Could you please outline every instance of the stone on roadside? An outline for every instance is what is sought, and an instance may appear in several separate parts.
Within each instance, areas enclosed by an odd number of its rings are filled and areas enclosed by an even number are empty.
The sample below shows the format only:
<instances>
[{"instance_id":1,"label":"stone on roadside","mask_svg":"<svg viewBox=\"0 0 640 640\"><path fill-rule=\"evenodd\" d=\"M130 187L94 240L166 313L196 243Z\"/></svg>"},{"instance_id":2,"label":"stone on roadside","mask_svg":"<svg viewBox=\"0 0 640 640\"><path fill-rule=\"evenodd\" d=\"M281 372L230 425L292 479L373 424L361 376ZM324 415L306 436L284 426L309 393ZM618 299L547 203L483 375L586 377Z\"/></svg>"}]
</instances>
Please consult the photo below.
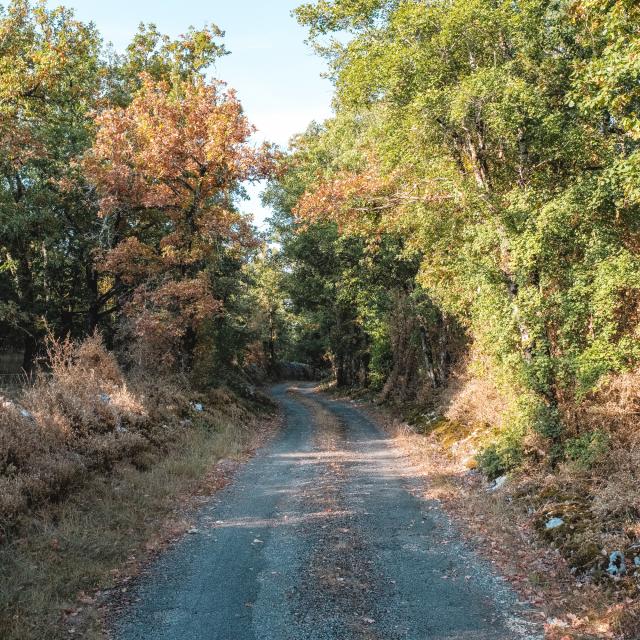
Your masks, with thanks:
<instances>
[{"instance_id":1,"label":"stone on roadside","mask_svg":"<svg viewBox=\"0 0 640 640\"><path fill-rule=\"evenodd\" d=\"M616 550L611 553L609 557L609 565L607 571L610 575L615 576L623 576L626 572L626 565L624 556L621 552Z\"/></svg>"},{"instance_id":2,"label":"stone on roadside","mask_svg":"<svg viewBox=\"0 0 640 640\"><path fill-rule=\"evenodd\" d=\"M507 480L507 475L502 475L504 476L500 476L493 481L488 488L489 491L494 491L498 490L503 487Z\"/></svg>"},{"instance_id":3,"label":"stone on roadside","mask_svg":"<svg viewBox=\"0 0 640 640\"><path fill-rule=\"evenodd\" d=\"M10 399L5 398L4 396L0 396L0 406L8 410L12 411L16 411L24 418L30 420L34 420L34 416L26 409L14 401Z\"/></svg>"},{"instance_id":4,"label":"stone on roadside","mask_svg":"<svg viewBox=\"0 0 640 640\"><path fill-rule=\"evenodd\" d=\"M547 521L545 525L545 529L550 530L557 528L563 525L564 524L564 520L562 518L558 517L553 517Z\"/></svg>"}]
</instances>

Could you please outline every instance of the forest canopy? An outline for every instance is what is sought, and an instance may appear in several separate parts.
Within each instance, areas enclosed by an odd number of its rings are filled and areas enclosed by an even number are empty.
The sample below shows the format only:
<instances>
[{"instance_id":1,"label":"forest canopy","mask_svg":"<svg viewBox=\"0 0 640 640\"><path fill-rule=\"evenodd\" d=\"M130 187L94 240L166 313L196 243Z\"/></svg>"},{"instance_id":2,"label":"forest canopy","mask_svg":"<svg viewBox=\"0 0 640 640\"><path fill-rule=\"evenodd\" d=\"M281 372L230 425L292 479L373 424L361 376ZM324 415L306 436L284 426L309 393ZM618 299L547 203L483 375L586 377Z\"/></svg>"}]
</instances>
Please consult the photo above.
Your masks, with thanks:
<instances>
[{"instance_id":1,"label":"forest canopy","mask_svg":"<svg viewBox=\"0 0 640 640\"><path fill-rule=\"evenodd\" d=\"M442 392L461 371L492 381L509 405L500 437L485 452L484 463L496 475L521 461L527 447L554 460L562 459L583 428L577 417L586 400L612 375L635 370L640 354L638 329L640 200L640 10L636 2L603 0L441 1L329 0L302 5L296 12L320 54L325 56L335 83L335 117L295 138L282 177L272 183L268 198L277 211L275 226L289 260L291 297L325 336L318 349L331 353L339 384L369 384L405 402L425 395L437 404Z\"/></svg>"}]
</instances>

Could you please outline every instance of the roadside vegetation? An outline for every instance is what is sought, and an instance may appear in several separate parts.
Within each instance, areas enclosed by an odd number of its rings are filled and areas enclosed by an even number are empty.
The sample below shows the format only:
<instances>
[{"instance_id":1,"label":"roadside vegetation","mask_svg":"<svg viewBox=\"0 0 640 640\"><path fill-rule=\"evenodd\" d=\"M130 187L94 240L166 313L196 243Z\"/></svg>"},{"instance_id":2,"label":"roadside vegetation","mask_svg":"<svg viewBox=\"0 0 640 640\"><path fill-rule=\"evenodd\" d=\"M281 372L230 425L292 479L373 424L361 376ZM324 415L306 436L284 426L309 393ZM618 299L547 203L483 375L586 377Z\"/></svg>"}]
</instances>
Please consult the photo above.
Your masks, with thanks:
<instances>
[{"instance_id":1,"label":"roadside vegetation","mask_svg":"<svg viewBox=\"0 0 640 640\"><path fill-rule=\"evenodd\" d=\"M184 377L160 378L139 372L126 379L113 354L109 353L96 335L81 342L48 342L48 370L13 400L5 400L0 413L0 559L3 585L0 591L0 626L6 639L59 638L75 633L84 638L102 637L101 607L126 591L126 583L149 554L188 529L192 496L202 491L206 495L224 483L231 467L217 468L215 462L238 460L268 434L272 407L265 397L243 400L227 388L194 389Z\"/></svg>"},{"instance_id":2,"label":"roadside vegetation","mask_svg":"<svg viewBox=\"0 0 640 640\"><path fill-rule=\"evenodd\" d=\"M100 609L108 595L127 589L125 581L156 546L185 530L192 493L215 490L225 475L214 466L220 459L236 459L254 447L267 431L274 405L253 386L275 367L277 354L259 317L269 309L258 285L263 244L248 216L242 214L243 185L271 174L276 155L270 147L257 148L249 141L253 131L234 92L208 74L215 60L226 53L216 25L190 30L174 41L144 24L126 51L118 55L105 45L93 25L79 22L70 10L17 0L0 7L0 345L2 367L12 367L0 398L0 635L9 640L69 637L101 637Z\"/></svg>"},{"instance_id":3,"label":"roadside vegetation","mask_svg":"<svg viewBox=\"0 0 640 640\"><path fill-rule=\"evenodd\" d=\"M514 503L539 541L556 548L579 584L600 584L599 598L616 612L617 620L598 633L637 638L637 586L640 498L637 486L638 417L640 264L639 260L640 14L636 2L599 0L451 1L441 2L332 0L304 4L295 12L320 54L326 57L335 85L335 117L297 136L265 198L276 209L273 226L285 265L284 286L297 312L303 347L311 359L329 354L339 388L365 389L371 397L394 406L418 432L437 442L459 463L457 474L497 483L496 499Z\"/></svg>"},{"instance_id":4,"label":"roadside vegetation","mask_svg":"<svg viewBox=\"0 0 640 640\"><path fill-rule=\"evenodd\" d=\"M140 546L174 497L203 473L211 459L236 453L252 441L256 412L269 405L253 385L271 375L314 375L331 369L336 385L394 408L423 442L437 442L459 480L493 488L491 503L513 509L538 542L555 548L576 583L594 588L607 612L604 637L636 638L640 627L637 580L640 575L640 334L640 8L633 0L326 0L304 4L295 11L335 82L334 117L293 138L288 152L251 144L252 129L233 90L213 77L217 60L226 54L221 30L213 24L172 39L143 24L126 51L117 54L70 11L24 0L13 0L0 9L0 360L24 381L0 403L0 553L4 560L1 625L18 625L15 638L39 637L25 611L40 611L47 625L55 623L57 610L125 557L128 542ZM244 184L267 179L264 200L274 211L268 240L243 213ZM96 549L94 568L69 565L86 548ZM98 540L105 521L113 547ZM48 577L35 589L35 565Z\"/></svg>"}]
</instances>

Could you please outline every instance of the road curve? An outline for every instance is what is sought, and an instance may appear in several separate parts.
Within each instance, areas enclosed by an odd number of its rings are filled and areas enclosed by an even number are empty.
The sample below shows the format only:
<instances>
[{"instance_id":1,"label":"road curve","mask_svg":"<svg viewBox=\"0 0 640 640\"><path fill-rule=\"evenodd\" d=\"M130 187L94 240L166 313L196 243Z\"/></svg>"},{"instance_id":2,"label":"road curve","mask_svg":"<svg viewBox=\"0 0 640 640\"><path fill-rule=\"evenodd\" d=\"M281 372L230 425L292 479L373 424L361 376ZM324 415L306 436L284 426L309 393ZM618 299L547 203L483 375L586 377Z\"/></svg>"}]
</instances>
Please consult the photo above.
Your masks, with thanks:
<instances>
[{"instance_id":1,"label":"road curve","mask_svg":"<svg viewBox=\"0 0 640 640\"><path fill-rule=\"evenodd\" d=\"M113 624L111 637L122 640L541 640L541 629L527 621L527 609L486 564L465 547L437 503L420 499L419 481L413 477L407 461L370 420L349 403L333 400L314 392L310 385L291 383L272 387L273 397L282 405L286 423L281 433L238 472L233 482L218 494L198 513L197 533L187 537L163 554L137 583L132 602Z\"/></svg>"}]
</instances>

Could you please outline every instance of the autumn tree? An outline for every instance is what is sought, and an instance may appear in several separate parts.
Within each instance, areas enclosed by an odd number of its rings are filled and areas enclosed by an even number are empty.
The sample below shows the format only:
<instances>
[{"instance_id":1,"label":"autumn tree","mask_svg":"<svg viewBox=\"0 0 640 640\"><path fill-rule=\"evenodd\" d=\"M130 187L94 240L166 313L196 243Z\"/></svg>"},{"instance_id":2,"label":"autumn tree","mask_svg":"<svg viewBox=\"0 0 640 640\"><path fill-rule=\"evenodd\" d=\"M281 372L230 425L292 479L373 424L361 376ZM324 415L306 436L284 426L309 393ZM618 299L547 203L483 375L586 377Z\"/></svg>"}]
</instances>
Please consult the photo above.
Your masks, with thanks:
<instances>
[{"instance_id":1,"label":"autumn tree","mask_svg":"<svg viewBox=\"0 0 640 640\"><path fill-rule=\"evenodd\" d=\"M110 52L105 61L105 84L109 102L119 106L126 106L142 85L144 74L156 81L191 81L202 76L209 71L219 58L229 54L222 42L225 33L215 24L206 25L200 29L190 28L175 39L161 33L154 23L141 23L130 43L122 54Z\"/></svg>"},{"instance_id":2,"label":"autumn tree","mask_svg":"<svg viewBox=\"0 0 640 640\"><path fill-rule=\"evenodd\" d=\"M243 182L265 177L270 169L270 153L267 148L255 150L248 141L253 131L235 95L220 82L205 82L201 77L191 80L155 81L147 74L130 105L106 110L97 119L98 130L95 143L85 162L85 167L99 194L100 214L110 234L110 247L101 257L101 271L126 287L124 312L132 319L135 335L148 338L167 356L175 356L178 343L190 365L198 328L221 308L222 301L214 296L215 263L224 255L241 252L254 243L249 223L236 209L234 202Z\"/></svg>"}]
</instances>

